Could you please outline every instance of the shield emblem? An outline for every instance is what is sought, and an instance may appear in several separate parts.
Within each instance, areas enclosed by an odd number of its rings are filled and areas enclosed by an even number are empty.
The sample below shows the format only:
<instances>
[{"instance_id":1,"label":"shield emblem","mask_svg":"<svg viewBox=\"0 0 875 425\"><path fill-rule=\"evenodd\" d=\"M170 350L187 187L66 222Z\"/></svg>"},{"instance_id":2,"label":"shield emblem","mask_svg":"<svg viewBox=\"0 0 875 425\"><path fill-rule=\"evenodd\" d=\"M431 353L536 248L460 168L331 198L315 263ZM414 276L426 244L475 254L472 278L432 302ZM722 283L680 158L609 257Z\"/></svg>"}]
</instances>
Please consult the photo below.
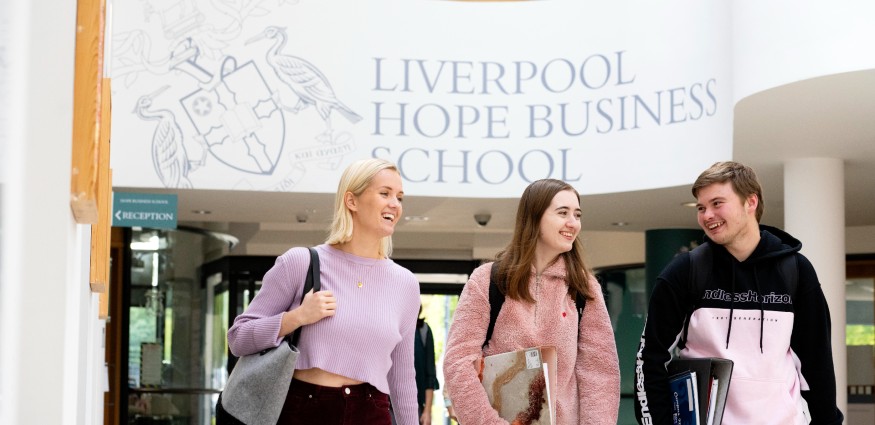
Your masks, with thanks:
<instances>
[{"instance_id":1,"label":"shield emblem","mask_svg":"<svg viewBox=\"0 0 875 425\"><path fill-rule=\"evenodd\" d=\"M198 134L206 143L210 154L223 163L235 169L254 174L271 175L277 165L282 152L285 138L285 119L281 110L272 99L270 89L256 65L251 60L238 67L233 57L227 57L221 68L221 75L179 100Z\"/></svg>"}]
</instances>

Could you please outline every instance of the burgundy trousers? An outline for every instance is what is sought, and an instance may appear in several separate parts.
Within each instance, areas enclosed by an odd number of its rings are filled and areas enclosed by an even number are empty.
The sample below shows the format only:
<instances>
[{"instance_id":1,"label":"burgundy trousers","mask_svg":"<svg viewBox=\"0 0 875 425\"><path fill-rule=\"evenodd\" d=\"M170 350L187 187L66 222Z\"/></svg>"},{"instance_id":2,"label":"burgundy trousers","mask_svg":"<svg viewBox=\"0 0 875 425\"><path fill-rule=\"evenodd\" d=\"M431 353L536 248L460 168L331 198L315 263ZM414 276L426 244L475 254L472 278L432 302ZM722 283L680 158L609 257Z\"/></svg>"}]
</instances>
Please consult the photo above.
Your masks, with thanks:
<instances>
[{"instance_id":1,"label":"burgundy trousers","mask_svg":"<svg viewBox=\"0 0 875 425\"><path fill-rule=\"evenodd\" d=\"M357 385L337 387L326 387L308 383L293 379L277 425L311 425L315 424L334 425L391 425L388 396L367 383Z\"/></svg>"}]
</instances>

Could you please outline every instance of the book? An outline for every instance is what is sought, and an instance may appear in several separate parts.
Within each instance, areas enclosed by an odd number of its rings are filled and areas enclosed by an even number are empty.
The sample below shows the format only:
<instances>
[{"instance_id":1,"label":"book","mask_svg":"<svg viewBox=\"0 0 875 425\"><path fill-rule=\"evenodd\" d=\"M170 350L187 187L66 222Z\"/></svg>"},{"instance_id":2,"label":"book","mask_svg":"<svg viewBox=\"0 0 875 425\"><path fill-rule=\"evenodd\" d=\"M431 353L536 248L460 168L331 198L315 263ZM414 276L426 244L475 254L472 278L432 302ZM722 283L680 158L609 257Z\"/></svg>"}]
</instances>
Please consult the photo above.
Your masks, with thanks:
<instances>
[{"instance_id":1,"label":"book","mask_svg":"<svg viewBox=\"0 0 875 425\"><path fill-rule=\"evenodd\" d=\"M708 393L709 397L708 410L706 425L713 425L714 421L716 408L713 407L717 405L716 404L719 382L719 378L712 376L711 379L711 386Z\"/></svg>"},{"instance_id":2,"label":"book","mask_svg":"<svg viewBox=\"0 0 875 425\"><path fill-rule=\"evenodd\" d=\"M712 357L706 358L693 358L673 359L668 365L667 369L670 376L687 371L692 371L696 372L697 387L708 392L698 399L698 405L699 420L701 424L721 424L723 413L730 383L733 366L733 362L728 359Z\"/></svg>"},{"instance_id":3,"label":"book","mask_svg":"<svg viewBox=\"0 0 875 425\"><path fill-rule=\"evenodd\" d=\"M700 425L698 394L697 375L696 371L686 371L669 377L669 386L671 390L672 405L673 417L673 425Z\"/></svg>"},{"instance_id":4,"label":"book","mask_svg":"<svg viewBox=\"0 0 875 425\"><path fill-rule=\"evenodd\" d=\"M558 359L555 347L549 346L541 346L488 356L479 361L480 379L491 405L501 417L511 423L523 425L550 425L555 424L556 367Z\"/></svg>"}]
</instances>

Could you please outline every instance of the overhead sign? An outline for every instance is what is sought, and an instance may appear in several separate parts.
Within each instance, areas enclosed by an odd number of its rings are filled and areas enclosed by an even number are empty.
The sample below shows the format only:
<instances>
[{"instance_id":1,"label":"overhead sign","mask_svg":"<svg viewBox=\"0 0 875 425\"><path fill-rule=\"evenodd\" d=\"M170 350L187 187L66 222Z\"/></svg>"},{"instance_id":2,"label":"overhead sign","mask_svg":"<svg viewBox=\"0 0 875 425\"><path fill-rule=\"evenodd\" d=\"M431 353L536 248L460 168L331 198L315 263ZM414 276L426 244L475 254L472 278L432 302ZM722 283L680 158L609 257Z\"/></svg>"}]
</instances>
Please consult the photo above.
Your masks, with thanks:
<instances>
[{"instance_id":1,"label":"overhead sign","mask_svg":"<svg viewBox=\"0 0 875 425\"><path fill-rule=\"evenodd\" d=\"M142 227L175 229L177 225L177 195L170 194L133 193L113 192L113 198L112 225L118 227L132 227L137 226Z\"/></svg>"},{"instance_id":2,"label":"overhead sign","mask_svg":"<svg viewBox=\"0 0 875 425\"><path fill-rule=\"evenodd\" d=\"M370 0L364 8L359 0L257 2L228 14L226 2L187 0L169 14L144 9L136 2L117 2L113 10L112 79L124 82L114 86L113 103L133 112L113 114L112 182L119 187L333 193L344 167L359 158L378 157L396 162L408 195L517 198L531 181L543 178L563 179L583 194L612 193L690 184L709 164L732 158L733 31L731 2L690 2L685 0L590 2L474 2ZM519 28L539 27L536 36Z\"/></svg>"}]
</instances>

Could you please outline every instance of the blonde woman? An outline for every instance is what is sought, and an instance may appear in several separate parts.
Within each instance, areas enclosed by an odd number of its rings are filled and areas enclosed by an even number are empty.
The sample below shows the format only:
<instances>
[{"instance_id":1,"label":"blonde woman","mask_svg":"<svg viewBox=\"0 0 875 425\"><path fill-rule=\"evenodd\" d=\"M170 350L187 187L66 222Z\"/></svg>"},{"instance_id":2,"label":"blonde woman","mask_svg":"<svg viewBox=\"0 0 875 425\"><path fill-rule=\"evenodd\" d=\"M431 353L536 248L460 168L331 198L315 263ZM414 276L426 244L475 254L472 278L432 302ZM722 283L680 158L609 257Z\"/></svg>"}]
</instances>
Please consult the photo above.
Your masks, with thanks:
<instances>
[{"instance_id":1,"label":"blonde woman","mask_svg":"<svg viewBox=\"0 0 875 425\"><path fill-rule=\"evenodd\" d=\"M392 398L397 424L418 425L417 387L415 382L413 345L416 320L420 303L418 283L411 272L390 260L392 233L402 214L403 189L400 175L394 164L380 159L365 159L351 164L342 174L335 201L334 220L326 243L315 247L319 255L322 291L309 293L300 301L305 273L309 265L309 254L306 248L292 248L278 258L274 267L264 276L262 288L247 310L236 319L227 336L231 352L239 357L278 345L286 335L303 326L295 372L279 423L286 425L309 424L343 424L390 425L389 394Z\"/></svg>"}]
</instances>

